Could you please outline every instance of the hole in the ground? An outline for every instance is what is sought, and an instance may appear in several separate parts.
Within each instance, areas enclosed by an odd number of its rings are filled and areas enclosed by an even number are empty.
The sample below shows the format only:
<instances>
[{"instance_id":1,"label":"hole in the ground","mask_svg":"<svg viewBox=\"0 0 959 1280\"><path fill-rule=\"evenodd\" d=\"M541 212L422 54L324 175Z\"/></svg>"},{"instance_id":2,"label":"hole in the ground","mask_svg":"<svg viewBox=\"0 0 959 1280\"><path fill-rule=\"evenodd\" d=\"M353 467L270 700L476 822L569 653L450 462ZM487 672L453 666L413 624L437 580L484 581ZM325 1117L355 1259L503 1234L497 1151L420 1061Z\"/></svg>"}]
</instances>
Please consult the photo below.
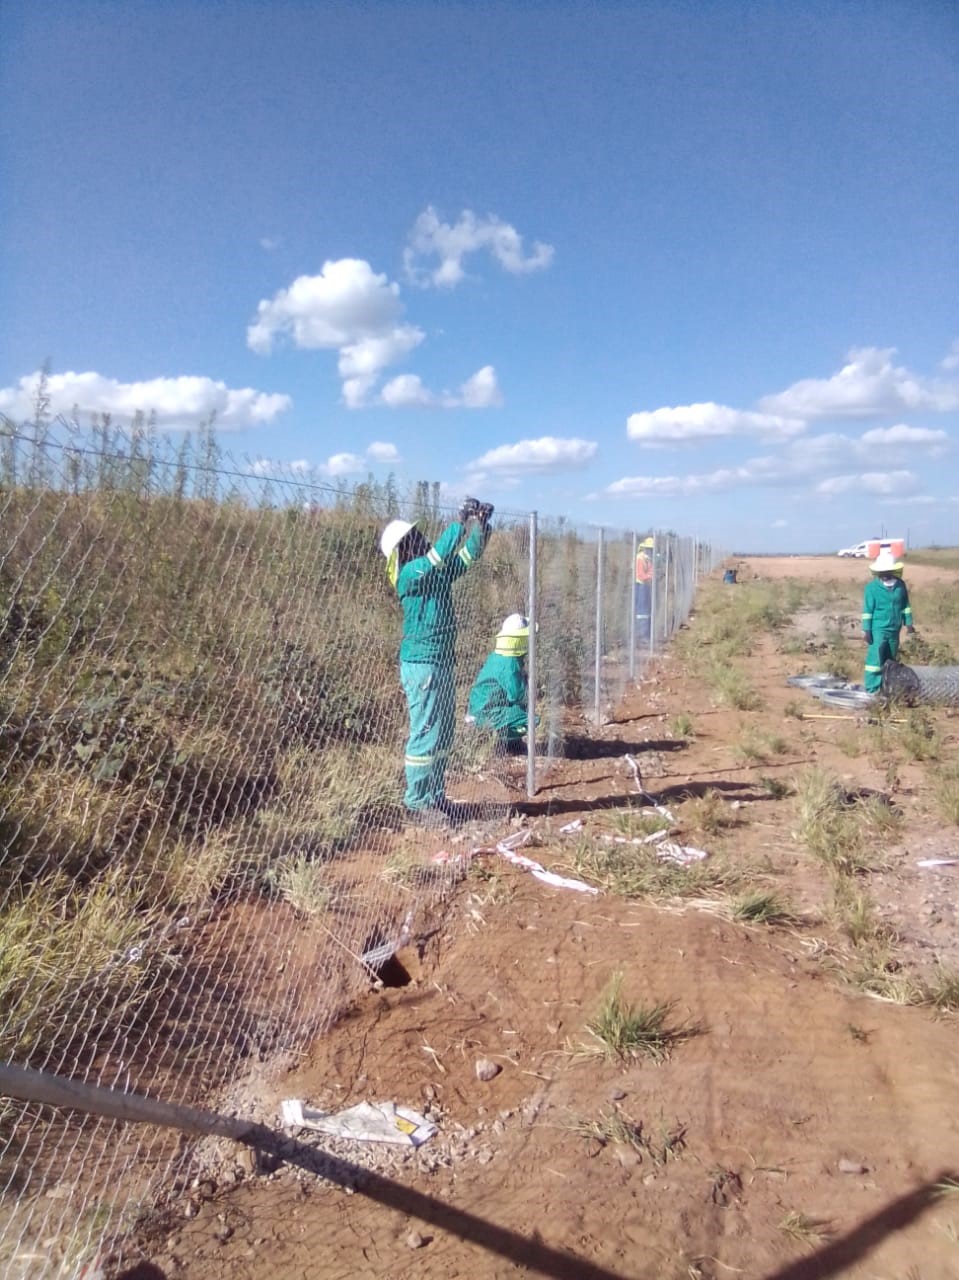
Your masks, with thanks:
<instances>
[{"instance_id":1,"label":"hole in the ground","mask_svg":"<svg viewBox=\"0 0 959 1280\"><path fill-rule=\"evenodd\" d=\"M410 973L394 953L376 971L376 976L385 988L401 988L409 985L412 979Z\"/></svg>"}]
</instances>

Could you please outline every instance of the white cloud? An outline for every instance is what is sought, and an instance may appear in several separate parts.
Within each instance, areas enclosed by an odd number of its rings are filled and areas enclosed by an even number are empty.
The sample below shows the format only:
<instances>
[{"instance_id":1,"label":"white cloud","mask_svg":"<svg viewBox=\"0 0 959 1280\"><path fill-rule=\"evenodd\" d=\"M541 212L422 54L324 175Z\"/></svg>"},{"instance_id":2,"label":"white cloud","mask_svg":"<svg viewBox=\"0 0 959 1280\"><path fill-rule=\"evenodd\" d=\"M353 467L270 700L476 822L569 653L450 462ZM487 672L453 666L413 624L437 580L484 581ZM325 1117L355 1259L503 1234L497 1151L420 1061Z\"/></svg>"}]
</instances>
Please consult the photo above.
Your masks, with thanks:
<instances>
[{"instance_id":1,"label":"white cloud","mask_svg":"<svg viewBox=\"0 0 959 1280\"><path fill-rule=\"evenodd\" d=\"M791 440L775 453L753 457L736 466L724 467L710 472L660 476L626 476L608 486L604 492L611 496L653 497L686 496L752 487L794 487L799 493L807 483L815 486L814 491L824 495L856 489L877 493L895 492L896 481L886 490L878 476L912 476L912 472L903 470L903 465L920 453L933 458L946 450L949 437L944 433L900 424L896 427L870 430L857 437L831 432ZM873 477L862 483L861 475Z\"/></svg>"},{"instance_id":2,"label":"white cloud","mask_svg":"<svg viewBox=\"0 0 959 1280\"><path fill-rule=\"evenodd\" d=\"M502 404L502 396L498 387L495 369L488 365L479 370L463 383L460 389L461 404L467 408L480 408L495 407Z\"/></svg>"},{"instance_id":3,"label":"white cloud","mask_svg":"<svg viewBox=\"0 0 959 1280\"><path fill-rule=\"evenodd\" d=\"M217 427L225 430L240 429L268 423L292 406L292 398L286 394L260 392L250 388L231 389L223 382L200 376L183 376L126 383L93 372L48 374L45 390L51 415L70 415L75 408L81 413L108 413L126 423L138 412L154 416L157 427L167 429L191 429L215 416ZM23 419L32 415L42 373L38 372L22 377L15 386L0 389L0 411L15 419Z\"/></svg>"},{"instance_id":4,"label":"white cloud","mask_svg":"<svg viewBox=\"0 0 959 1280\"><path fill-rule=\"evenodd\" d=\"M890 427L869 429L860 436L861 442L868 446L904 446L912 448L920 448L932 454L942 453L949 444L949 434L943 430L914 427L904 424L898 424Z\"/></svg>"},{"instance_id":5,"label":"white cloud","mask_svg":"<svg viewBox=\"0 0 959 1280\"><path fill-rule=\"evenodd\" d=\"M315 463L302 458L289 463L259 457L250 464L251 473L261 476L291 474L301 477L318 477L335 478L363 473L370 465L401 462L401 457L395 445L389 442L375 441L366 447L363 454L346 451L333 454L323 462Z\"/></svg>"},{"instance_id":6,"label":"white cloud","mask_svg":"<svg viewBox=\"0 0 959 1280\"><path fill-rule=\"evenodd\" d=\"M430 390L424 386L420 377L413 374L402 374L392 379L383 386L380 397L383 403L393 408L416 407L436 407L439 401Z\"/></svg>"},{"instance_id":7,"label":"white cloud","mask_svg":"<svg viewBox=\"0 0 959 1280\"><path fill-rule=\"evenodd\" d=\"M862 348L849 351L846 364L829 379L803 379L780 393L764 397L759 403L760 410L806 418L829 417L861 417L921 410L948 411L959 407L959 384L922 378L893 363L895 349Z\"/></svg>"},{"instance_id":8,"label":"white cloud","mask_svg":"<svg viewBox=\"0 0 959 1280\"><path fill-rule=\"evenodd\" d=\"M948 372L959 369L959 337L952 342L949 351L940 364L941 369Z\"/></svg>"},{"instance_id":9,"label":"white cloud","mask_svg":"<svg viewBox=\"0 0 959 1280\"><path fill-rule=\"evenodd\" d=\"M362 405L383 368L408 355L425 337L421 329L403 322L403 307L399 297L399 285L374 272L367 261L356 259L327 260L319 276L299 276L290 286L258 304L256 321L247 328L247 345L258 354L270 354L277 340L288 336L296 348L338 350L344 400L351 409Z\"/></svg>"},{"instance_id":10,"label":"white cloud","mask_svg":"<svg viewBox=\"0 0 959 1280\"><path fill-rule=\"evenodd\" d=\"M281 242L280 237L262 236L259 241L260 247L267 252L275 251L280 246Z\"/></svg>"},{"instance_id":11,"label":"white cloud","mask_svg":"<svg viewBox=\"0 0 959 1280\"><path fill-rule=\"evenodd\" d=\"M277 341L287 338L299 349L337 351L343 401L351 409L367 406L383 370L407 357L426 337L420 328L405 321L399 285L381 273L375 273L368 262L358 259L327 260L318 276L299 276L290 286L258 304L257 319L247 328L247 344L256 354L269 355ZM435 393L426 388L417 374L402 374L390 380L382 389L377 401L390 407L485 408L502 402L493 367L485 366L464 383L458 393Z\"/></svg>"},{"instance_id":12,"label":"white cloud","mask_svg":"<svg viewBox=\"0 0 959 1280\"><path fill-rule=\"evenodd\" d=\"M495 370L492 366L485 366L464 382L457 392L434 393L425 386L418 375L407 374L399 375L385 384L380 393L380 400L390 407L463 408L473 409L495 407L503 403L498 385Z\"/></svg>"},{"instance_id":13,"label":"white cloud","mask_svg":"<svg viewBox=\"0 0 959 1280\"><path fill-rule=\"evenodd\" d=\"M627 435L643 445L653 446L734 436L753 436L763 438L788 439L805 431L805 423L797 417L738 410L711 402L704 402L633 413L627 420Z\"/></svg>"},{"instance_id":14,"label":"white cloud","mask_svg":"<svg viewBox=\"0 0 959 1280\"><path fill-rule=\"evenodd\" d=\"M820 482L816 487L816 492L820 494L830 496L853 492L860 492L873 495L895 495L913 491L918 487L918 478L913 472L906 470L897 470L835 476Z\"/></svg>"},{"instance_id":15,"label":"white cloud","mask_svg":"<svg viewBox=\"0 0 959 1280\"><path fill-rule=\"evenodd\" d=\"M520 441L514 444L498 446L467 465L466 470L475 476L490 472L502 475L547 472L581 469L587 466L596 455L598 447L596 443L578 438L565 439L547 436L534 440Z\"/></svg>"},{"instance_id":16,"label":"white cloud","mask_svg":"<svg viewBox=\"0 0 959 1280\"><path fill-rule=\"evenodd\" d=\"M788 527L789 523L786 519L777 519L772 522L771 527L776 529Z\"/></svg>"},{"instance_id":17,"label":"white cloud","mask_svg":"<svg viewBox=\"0 0 959 1280\"><path fill-rule=\"evenodd\" d=\"M469 255L485 249L510 274L521 274L543 269L550 265L554 252L552 246L535 240L529 255L524 251L523 238L512 226L491 215L480 219L470 210L464 210L455 224L442 222L434 207L429 206L418 217L409 235L404 257L406 273L410 280L423 286L454 287L464 279L463 259ZM431 268L421 265L420 259L439 258L439 265Z\"/></svg>"},{"instance_id":18,"label":"white cloud","mask_svg":"<svg viewBox=\"0 0 959 1280\"><path fill-rule=\"evenodd\" d=\"M401 459L398 449L394 444L388 442L374 441L366 448L366 456L371 462L380 463L399 463Z\"/></svg>"}]
</instances>

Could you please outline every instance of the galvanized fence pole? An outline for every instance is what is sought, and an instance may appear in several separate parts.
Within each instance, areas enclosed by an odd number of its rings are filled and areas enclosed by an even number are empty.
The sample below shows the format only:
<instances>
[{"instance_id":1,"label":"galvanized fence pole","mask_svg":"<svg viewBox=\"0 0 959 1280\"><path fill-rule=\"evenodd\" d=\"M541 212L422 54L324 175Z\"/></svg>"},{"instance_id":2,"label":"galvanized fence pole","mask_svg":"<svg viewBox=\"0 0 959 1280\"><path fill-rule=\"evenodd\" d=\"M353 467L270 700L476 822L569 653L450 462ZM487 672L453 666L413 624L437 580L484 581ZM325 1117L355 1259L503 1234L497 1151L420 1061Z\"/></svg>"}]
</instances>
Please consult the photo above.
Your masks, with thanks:
<instances>
[{"instance_id":1,"label":"galvanized fence pole","mask_svg":"<svg viewBox=\"0 0 959 1280\"><path fill-rule=\"evenodd\" d=\"M537 556L538 522L537 513L533 510L529 517L529 578L527 615L529 626L529 641L527 671L527 793L530 798L536 795L537 785L536 728L537 682Z\"/></svg>"},{"instance_id":2,"label":"galvanized fence pole","mask_svg":"<svg viewBox=\"0 0 959 1280\"><path fill-rule=\"evenodd\" d=\"M671 562L671 554L672 536L667 536L666 546L664 580L664 644L671 634L670 617L670 585L669 578Z\"/></svg>"},{"instance_id":3,"label":"galvanized fence pole","mask_svg":"<svg viewBox=\"0 0 959 1280\"><path fill-rule=\"evenodd\" d=\"M630 572L627 578L627 593L629 613L629 625L628 630L629 642L629 652L628 673L630 681L634 681L636 673L636 597L637 593L636 582L636 571L638 555L638 534L634 531L631 538L631 553Z\"/></svg>"},{"instance_id":4,"label":"galvanized fence pole","mask_svg":"<svg viewBox=\"0 0 959 1280\"><path fill-rule=\"evenodd\" d=\"M656 629L658 596L657 583L658 573L657 536L655 531L652 535L652 546L650 550L652 569L650 583L650 617L648 653L651 658L656 651Z\"/></svg>"},{"instance_id":5,"label":"galvanized fence pole","mask_svg":"<svg viewBox=\"0 0 959 1280\"><path fill-rule=\"evenodd\" d=\"M604 551L604 531L601 527L598 532L596 566L596 608L595 631L594 688L594 722L597 727L601 724L601 687L602 663L603 607Z\"/></svg>"}]
</instances>

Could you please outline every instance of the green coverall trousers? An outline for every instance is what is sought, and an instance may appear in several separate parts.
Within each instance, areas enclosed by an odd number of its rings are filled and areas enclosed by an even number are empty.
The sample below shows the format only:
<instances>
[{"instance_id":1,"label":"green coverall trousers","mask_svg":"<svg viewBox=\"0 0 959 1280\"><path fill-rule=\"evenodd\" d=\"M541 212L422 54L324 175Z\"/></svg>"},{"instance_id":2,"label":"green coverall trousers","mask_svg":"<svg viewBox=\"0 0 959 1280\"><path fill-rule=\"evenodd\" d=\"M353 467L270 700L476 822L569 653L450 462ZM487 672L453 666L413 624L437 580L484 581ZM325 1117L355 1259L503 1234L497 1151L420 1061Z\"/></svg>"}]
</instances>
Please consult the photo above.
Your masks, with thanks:
<instances>
[{"instance_id":1,"label":"green coverall trousers","mask_svg":"<svg viewBox=\"0 0 959 1280\"><path fill-rule=\"evenodd\" d=\"M867 649L864 667L864 689L870 693L878 693L881 689L883 664L888 660L896 659L899 649L899 628L894 631L872 631L873 640Z\"/></svg>"},{"instance_id":2,"label":"green coverall trousers","mask_svg":"<svg viewBox=\"0 0 959 1280\"><path fill-rule=\"evenodd\" d=\"M455 667L451 661L439 663L400 661L401 683L408 703L410 731L406 747L405 763L406 789L404 801L408 810L419 810L435 806L445 799L445 775L455 732Z\"/></svg>"}]
</instances>

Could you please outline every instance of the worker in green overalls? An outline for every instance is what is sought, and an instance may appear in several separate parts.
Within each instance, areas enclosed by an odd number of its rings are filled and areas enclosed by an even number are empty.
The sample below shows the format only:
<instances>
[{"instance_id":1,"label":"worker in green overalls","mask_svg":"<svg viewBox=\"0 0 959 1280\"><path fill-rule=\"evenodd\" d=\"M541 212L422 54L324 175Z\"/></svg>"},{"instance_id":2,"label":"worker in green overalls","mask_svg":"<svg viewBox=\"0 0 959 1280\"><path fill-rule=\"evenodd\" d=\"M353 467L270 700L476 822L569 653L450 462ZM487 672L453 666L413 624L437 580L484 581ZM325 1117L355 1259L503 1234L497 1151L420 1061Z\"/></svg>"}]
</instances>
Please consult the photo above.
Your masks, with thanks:
<instances>
[{"instance_id":1,"label":"worker in green overalls","mask_svg":"<svg viewBox=\"0 0 959 1280\"><path fill-rule=\"evenodd\" d=\"M457 629L451 586L481 557L488 538L493 507L470 498L465 501L456 521L451 522L432 546L416 523L395 519L384 528L380 544L387 561L387 573L400 598L403 614L403 636L400 649L400 676L409 711L409 731L405 759L405 806L425 826L441 826L461 815L445 796L445 775L455 729L455 648Z\"/></svg>"},{"instance_id":2,"label":"worker in green overalls","mask_svg":"<svg viewBox=\"0 0 959 1280\"><path fill-rule=\"evenodd\" d=\"M526 659L529 649L529 620L516 612L505 619L495 640L494 652L489 655L477 676L470 693L468 704L468 721L481 727L496 730L500 745L508 749L524 741L528 724L528 701Z\"/></svg>"},{"instance_id":3,"label":"worker in green overalls","mask_svg":"<svg viewBox=\"0 0 959 1280\"><path fill-rule=\"evenodd\" d=\"M864 671L864 687L867 692L877 693L881 690L883 665L888 660L896 659L899 649L900 630L904 624L909 635L914 633L912 613L907 587L902 578L903 561L897 561L890 550L884 548L870 566L872 577L865 587L862 617L862 629L867 648Z\"/></svg>"}]
</instances>

